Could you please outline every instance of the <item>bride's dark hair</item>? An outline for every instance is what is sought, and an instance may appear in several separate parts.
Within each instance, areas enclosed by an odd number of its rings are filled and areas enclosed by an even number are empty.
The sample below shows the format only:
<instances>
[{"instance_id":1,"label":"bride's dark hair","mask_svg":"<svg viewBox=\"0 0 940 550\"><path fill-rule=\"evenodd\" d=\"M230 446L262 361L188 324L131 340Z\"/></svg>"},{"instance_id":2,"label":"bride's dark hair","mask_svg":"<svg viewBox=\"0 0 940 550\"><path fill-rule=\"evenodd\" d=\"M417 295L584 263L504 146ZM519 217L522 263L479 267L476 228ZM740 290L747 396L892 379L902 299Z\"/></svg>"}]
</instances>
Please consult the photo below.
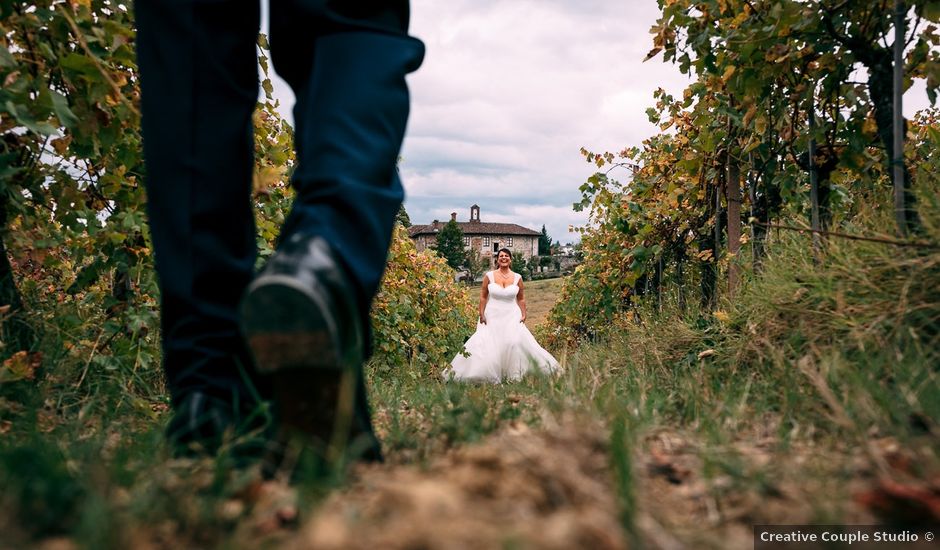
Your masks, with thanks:
<instances>
[{"instance_id":1,"label":"bride's dark hair","mask_svg":"<svg viewBox=\"0 0 940 550\"><path fill-rule=\"evenodd\" d=\"M512 260L512 253L509 249L504 247L504 248L499 249L494 257L494 265L498 267L498 259L499 253L505 252Z\"/></svg>"}]
</instances>

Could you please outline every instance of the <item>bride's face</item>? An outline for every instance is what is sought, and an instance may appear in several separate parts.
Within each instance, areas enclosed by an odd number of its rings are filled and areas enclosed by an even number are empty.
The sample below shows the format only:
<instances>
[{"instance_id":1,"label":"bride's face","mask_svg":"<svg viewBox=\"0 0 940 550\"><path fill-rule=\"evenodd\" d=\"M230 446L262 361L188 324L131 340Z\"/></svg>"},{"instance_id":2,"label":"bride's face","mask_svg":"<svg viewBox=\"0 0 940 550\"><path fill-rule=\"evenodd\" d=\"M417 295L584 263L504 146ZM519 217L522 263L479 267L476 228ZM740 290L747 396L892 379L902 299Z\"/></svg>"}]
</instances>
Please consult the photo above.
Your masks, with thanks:
<instances>
[{"instance_id":1,"label":"bride's face","mask_svg":"<svg viewBox=\"0 0 940 550\"><path fill-rule=\"evenodd\" d=\"M504 252L500 252L497 257L497 262L500 267L507 266L511 265L511 257Z\"/></svg>"}]
</instances>

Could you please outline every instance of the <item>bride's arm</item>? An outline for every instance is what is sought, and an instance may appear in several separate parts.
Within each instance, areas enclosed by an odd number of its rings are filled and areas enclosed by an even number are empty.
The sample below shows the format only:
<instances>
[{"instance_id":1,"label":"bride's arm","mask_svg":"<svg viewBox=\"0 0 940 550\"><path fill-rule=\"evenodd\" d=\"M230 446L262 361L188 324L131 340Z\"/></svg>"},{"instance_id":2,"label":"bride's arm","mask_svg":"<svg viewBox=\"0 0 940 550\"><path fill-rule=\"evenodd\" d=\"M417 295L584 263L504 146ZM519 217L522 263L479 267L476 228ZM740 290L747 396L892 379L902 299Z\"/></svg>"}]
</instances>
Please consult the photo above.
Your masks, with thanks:
<instances>
[{"instance_id":1,"label":"bride's arm","mask_svg":"<svg viewBox=\"0 0 940 550\"><path fill-rule=\"evenodd\" d=\"M524 295L524 286L521 277L518 284L519 290L517 297L517 302L519 307L521 311L521 322L525 322L527 316L526 305Z\"/></svg>"},{"instance_id":2,"label":"bride's arm","mask_svg":"<svg viewBox=\"0 0 940 550\"><path fill-rule=\"evenodd\" d=\"M488 274L485 274L482 282L481 295L479 305L479 319L481 324L486 324L486 320L484 315L485 309L486 304L488 299L488 287L489 281Z\"/></svg>"}]
</instances>

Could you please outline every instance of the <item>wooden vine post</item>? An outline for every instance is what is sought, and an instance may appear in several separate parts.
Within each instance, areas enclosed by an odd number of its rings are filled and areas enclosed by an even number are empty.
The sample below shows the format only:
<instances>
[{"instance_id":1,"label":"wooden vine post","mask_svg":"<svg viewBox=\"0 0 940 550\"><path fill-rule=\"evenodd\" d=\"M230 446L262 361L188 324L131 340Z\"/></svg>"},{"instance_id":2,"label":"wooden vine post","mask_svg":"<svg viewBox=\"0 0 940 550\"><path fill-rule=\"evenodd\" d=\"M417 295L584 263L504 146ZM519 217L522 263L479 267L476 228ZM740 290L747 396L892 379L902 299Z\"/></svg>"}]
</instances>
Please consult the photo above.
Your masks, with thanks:
<instances>
[{"instance_id":1,"label":"wooden vine post","mask_svg":"<svg viewBox=\"0 0 940 550\"><path fill-rule=\"evenodd\" d=\"M808 163L810 182L811 220L811 227L813 231L813 247L814 257L818 262L821 247L819 231L821 231L818 171L816 164L816 142L814 133L816 125L815 106L815 84L810 89L809 108L807 113L809 134L808 155Z\"/></svg>"},{"instance_id":2,"label":"wooden vine post","mask_svg":"<svg viewBox=\"0 0 940 550\"><path fill-rule=\"evenodd\" d=\"M729 140L729 146L727 157L727 176L726 180L727 208L727 232L729 259L728 272L729 294L733 298L740 281L739 265L737 259L740 248L741 230L740 224L741 212L740 167L731 149L730 144L735 140Z\"/></svg>"}]
</instances>

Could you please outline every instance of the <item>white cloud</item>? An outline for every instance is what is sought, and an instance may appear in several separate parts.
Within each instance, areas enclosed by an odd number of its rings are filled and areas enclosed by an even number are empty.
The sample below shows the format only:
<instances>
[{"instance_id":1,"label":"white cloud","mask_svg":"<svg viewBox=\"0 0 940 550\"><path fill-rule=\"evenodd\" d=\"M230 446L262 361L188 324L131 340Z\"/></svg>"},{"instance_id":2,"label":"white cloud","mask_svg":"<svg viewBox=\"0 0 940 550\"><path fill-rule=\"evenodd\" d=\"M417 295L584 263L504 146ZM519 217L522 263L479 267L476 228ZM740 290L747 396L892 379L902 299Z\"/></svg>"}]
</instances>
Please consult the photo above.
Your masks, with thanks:
<instances>
[{"instance_id":1,"label":"white cloud","mask_svg":"<svg viewBox=\"0 0 940 550\"><path fill-rule=\"evenodd\" d=\"M424 41L428 50L423 66L408 79L413 105L402 153L401 173L407 194L405 205L413 223L422 224L458 213L458 219L468 219L470 204L480 204L483 221L515 222L538 231L544 223L550 236L563 242L578 240L578 234L568 234L568 226L586 223L586 215L570 209L581 198L578 188L593 171L578 152L582 146L595 151L618 151L638 144L658 131L647 119L645 110L654 103L652 92L660 86L678 96L689 80L674 65L663 63L661 56L644 63L643 59L653 44L649 30L659 15L655 0L618 2L602 0L412 0L411 33ZM905 94L905 113L926 105L923 86ZM276 93L286 113L293 99L285 83L275 80Z\"/></svg>"},{"instance_id":2,"label":"white cloud","mask_svg":"<svg viewBox=\"0 0 940 550\"><path fill-rule=\"evenodd\" d=\"M416 0L412 4L412 33L427 44L425 64L409 80L413 98L412 113L403 149L402 175L408 194L405 204L414 223L427 223L435 219L448 219L450 212L457 211L459 220L467 217L470 204L479 203L484 221L514 222L538 230L544 223L550 235L564 242L578 239L567 227L585 223L585 214L573 212L571 205L580 199L578 187L593 171L578 152L582 146L595 150L617 150L637 144L656 131L643 112L652 102L652 91L663 85L678 93L686 80L677 70L658 61L641 62L652 43L648 31L658 14L654 1L642 7L602 1L585 2L532 0L440 2Z\"/></svg>"}]
</instances>

